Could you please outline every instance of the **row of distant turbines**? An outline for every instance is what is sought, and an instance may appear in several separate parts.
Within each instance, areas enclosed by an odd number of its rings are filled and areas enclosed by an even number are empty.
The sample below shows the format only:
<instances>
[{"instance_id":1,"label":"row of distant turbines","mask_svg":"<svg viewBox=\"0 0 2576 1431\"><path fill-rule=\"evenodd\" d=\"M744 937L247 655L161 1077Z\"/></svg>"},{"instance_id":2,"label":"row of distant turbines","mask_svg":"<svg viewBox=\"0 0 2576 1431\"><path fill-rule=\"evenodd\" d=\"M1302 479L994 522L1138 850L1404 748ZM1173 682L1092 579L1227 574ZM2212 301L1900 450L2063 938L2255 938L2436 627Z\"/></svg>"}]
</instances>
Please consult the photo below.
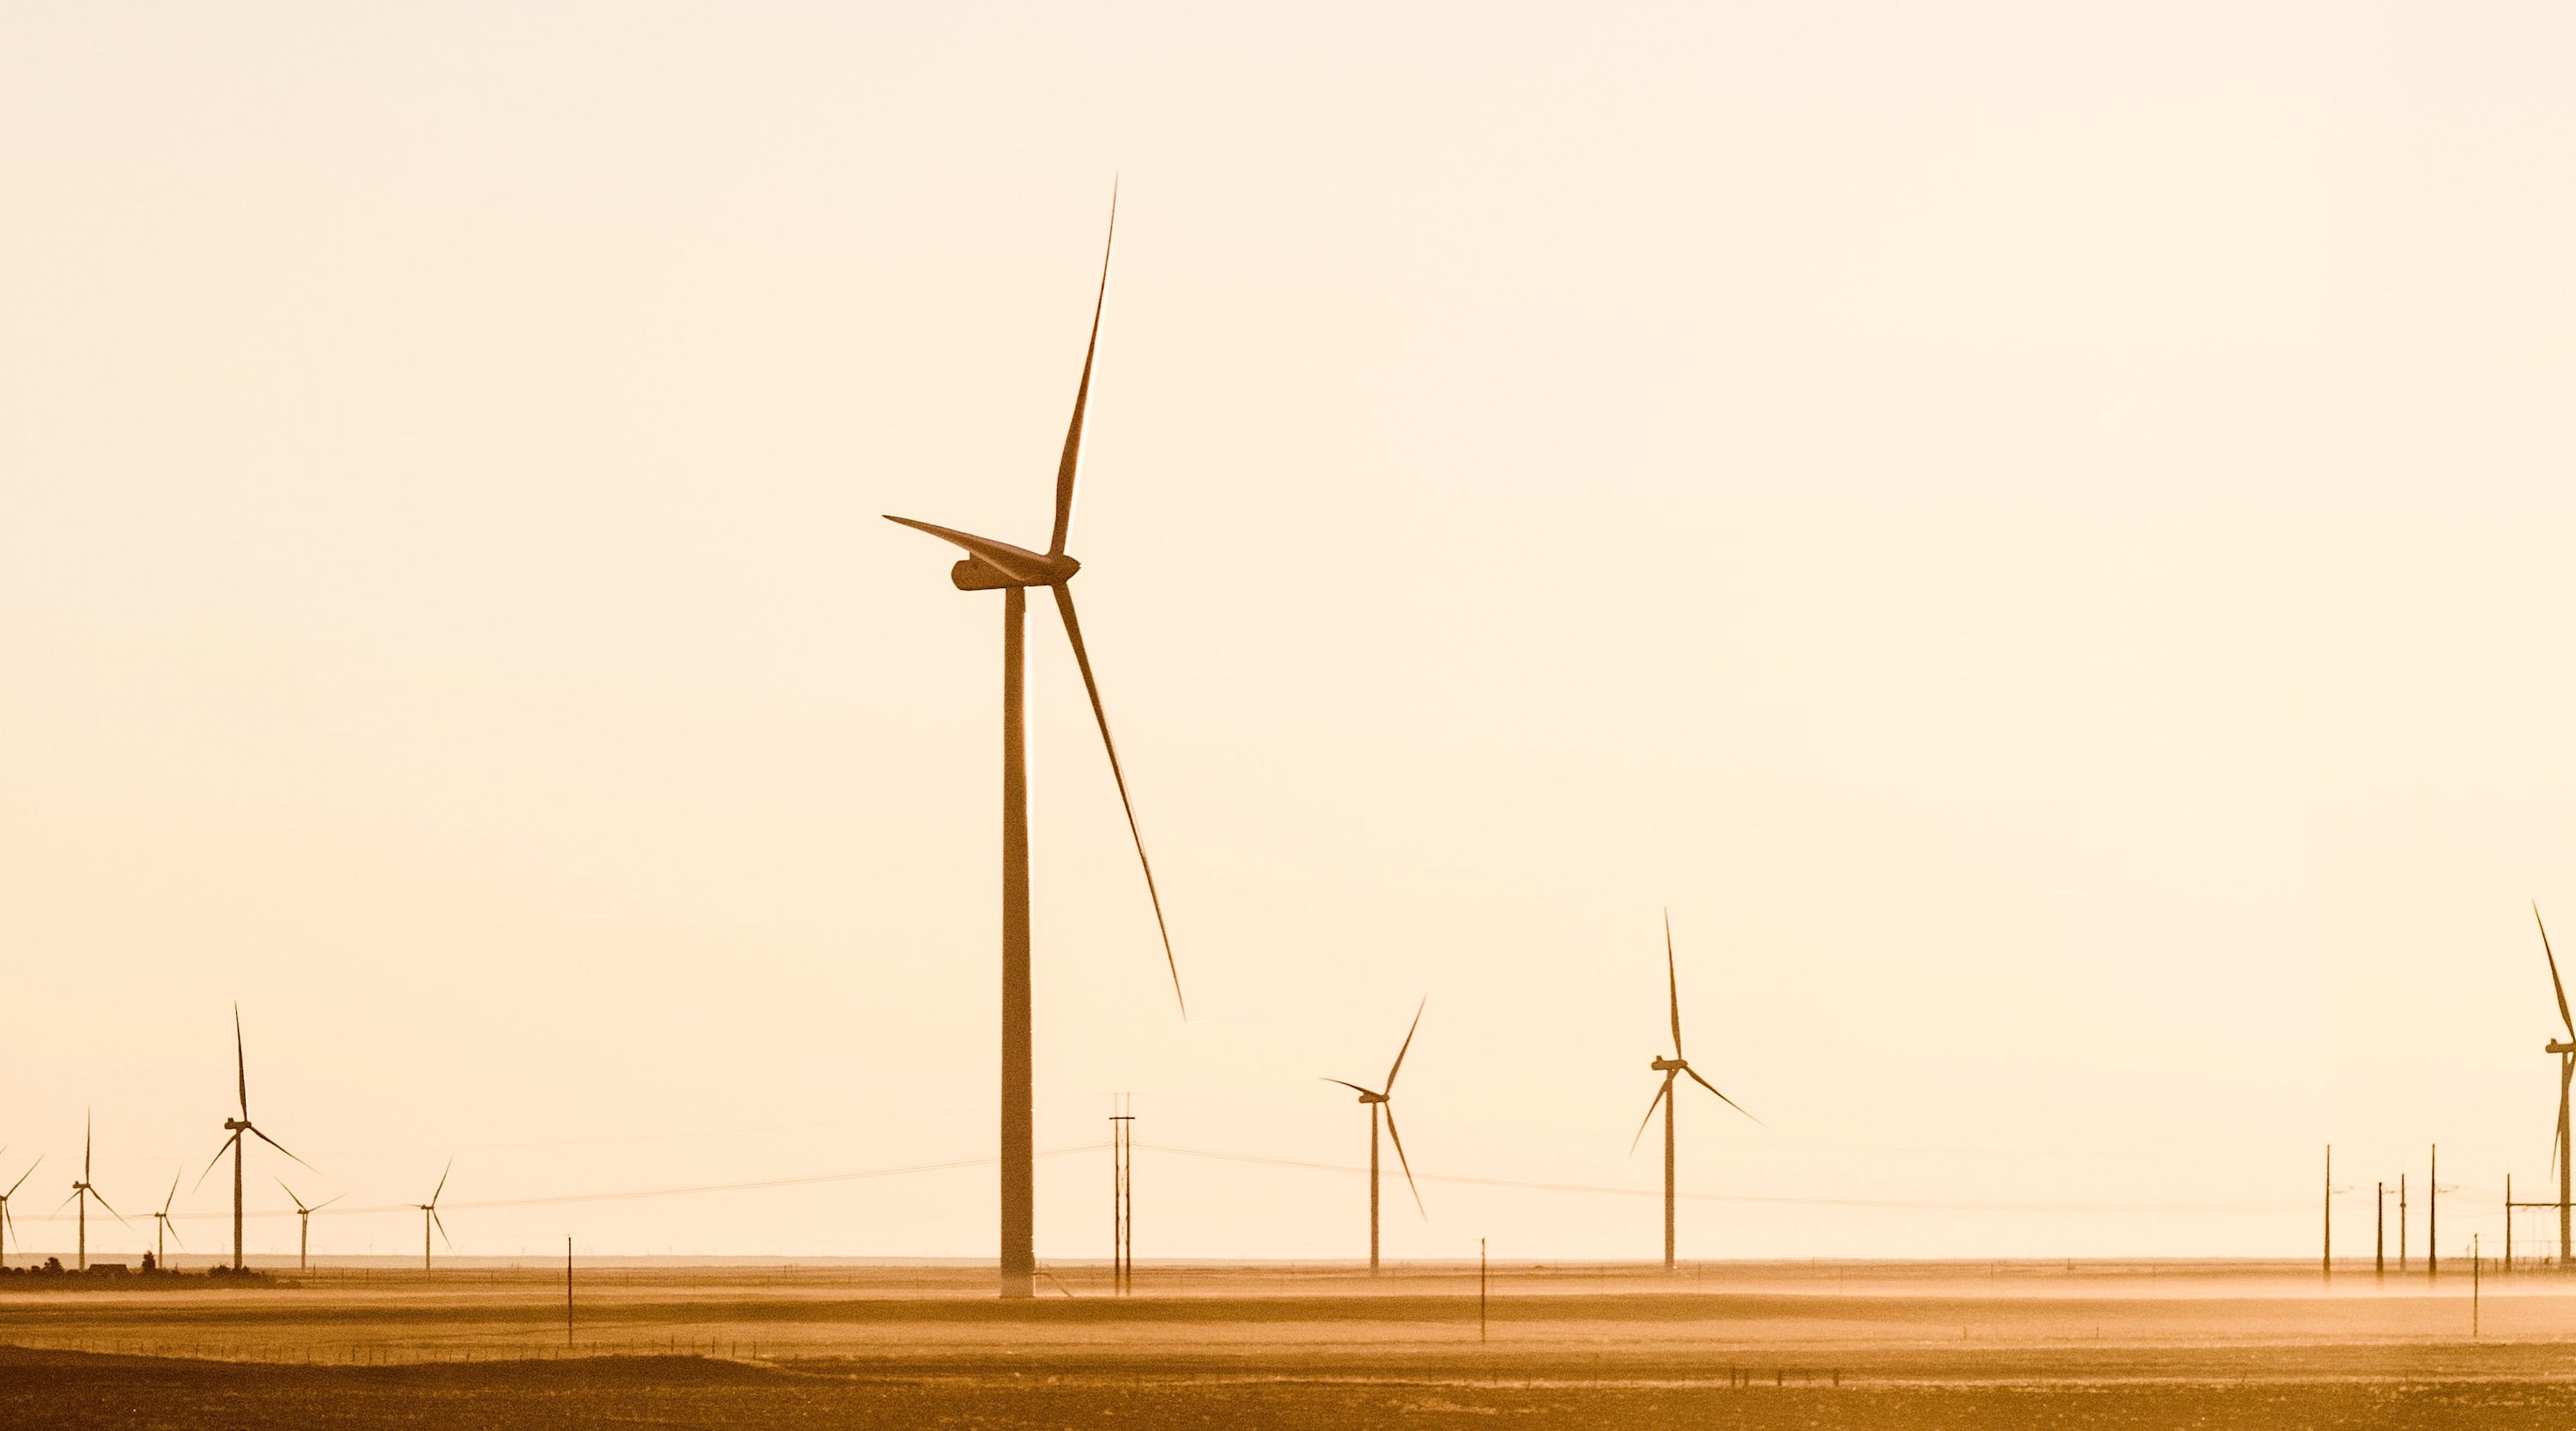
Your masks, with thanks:
<instances>
[{"instance_id":1,"label":"row of distant turbines","mask_svg":"<svg viewBox=\"0 0 2576 1431\"><path fill-rule=\"evenodd\" d=\"M1180 1011L1187 1014L1170 933L1069 585L1082 564L1067 552L1085 421L1114 242L1116 199L1113 188L1108 239L1076 399L1056 470L1051 536L1044 552L889 513L886 519L941 539L966 553L951 567L950 580L959 591L1003 591L1001 699L1002 750L1001 965L1000 1295L1024 1299L1034 1293L1034 1076L1032 1062L1030 883L1024 704L1024 634L1027 590L1045 587L1053 597L1098 726L1139 859ZM1685 1075L1742 1113L1743 1109L1692 1068L1682 1053L1680 1007L1668 916L1666 926L1673 1052L1649 1065L1663 1076L1638 1137L1660 1107L1665 1116L1665 1264L1674 1266L1677 1079ZM1382 1087L1373 1089L1335 1078L1370 1109L1369 1245L1371 1270L1380 1265L1379 1128L1382 1121L1419 1210L1420 1201L1394 1120L1392 1089L1414 1032L1410 1027Z\"/></svg>"},{"instance_id":2,"label":"row of distant turbines","mask_svg":"<svg viewBox=\"0 0 2576 1431\"><path fill-rule=\"evenodd\" d=\"M237 1113L223 1122L227 1136L195 1183L199 1187L229 1153L233 1159L232 1270L245 1271L245 1135L259 1139L296 1164L318 1175L319 1171L253 1123L248 1112L246 1059L239 1010L236 1006ZM92 1201L121 1224L133 1226L92 1183L93 1121L85 1117L82 1168L68 1195L56 1209L76 1207L76 1270L87 1269L87 1210ZM154 1212L154 1261L165 1266L167 1241L184 1243L170 1223L183 1168L175 1174L162 1206ZM281 1176L276 1179L299 1215L299 1269L309 1266L309 1227L311 1215L338 1202L345 1193L308 1205ZM424 1270L430 1269L432 1229L443 1241L448 1237L438 1214L438 1202L452 1167L452 1159L427 1202L413 1206L424 1214ZM9 1204L43 1160L40 1154L0 1196L0 1258L5 1258L8 1241L17 1227Z\"/></svg>"}]
</instances>

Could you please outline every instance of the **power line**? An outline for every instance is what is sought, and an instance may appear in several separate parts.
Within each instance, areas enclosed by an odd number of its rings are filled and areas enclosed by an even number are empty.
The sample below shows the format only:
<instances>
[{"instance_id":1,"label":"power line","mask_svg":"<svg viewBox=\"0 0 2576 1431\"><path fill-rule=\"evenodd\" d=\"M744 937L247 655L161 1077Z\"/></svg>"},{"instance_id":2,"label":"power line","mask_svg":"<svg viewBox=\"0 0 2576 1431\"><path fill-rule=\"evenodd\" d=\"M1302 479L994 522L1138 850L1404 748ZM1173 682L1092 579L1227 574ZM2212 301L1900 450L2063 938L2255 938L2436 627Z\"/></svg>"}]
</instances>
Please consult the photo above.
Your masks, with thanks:
<instances>
[{"instance_id":1,"label":"power line","mask_svg":"<svg viewBox=\"0 0 2576 1431\"><path fill-rule=\"evenodd\" d=\"M1695 1202L1854 1209L2020 1213L2165 1214L2286 1211L2309 1208L2307 1200L2171 1201L1999 1201L1948 1199L1859 1198L1777 1194L1681 1192L1676 1197ZM996 1155L876 1168L732 1182L454 1202L447 1205L459 1210L486 1210L631 1201L842 1183L997 1165ZM1420 1181L1517 1190L1638 1198L1660 1197L1655 1189L1426 1172L1415 1174ZM1365 1176L1364 1166L1139 1142L1135 1148L1195 1159ZM377 1215L415 1211L413 1204L319 1208L315 1216ZM1036 1156L1053 1158L1108 1150L1106 1141L1042 1149ZM172 1213L172 1218L224 1218L230 1211ZM29 1214L29 1221L67 1221L67 1213ZM290 1217L292 1210L259 1210L245 1214L254 1217Z\"/></svg>"},{"instance_id":2,"label":"power line","mask_svg":"<svg viewBox=\"0 0 2576 1431\"><path fill-rule=\"evenodd\" d=\"M1687 1200L1724 1203L1883 1209L2018 1212L2190 1212L2273 1211L2307 1207L2305 1200L2214 1202L1993 1202L1946 1200L1869 1199L1779 1195L1677 1192L1675 1196ZM1660 1190L1429 1173L1416 1173L1417 1180L1476 1186L1644 1198L1660 1197ZM1137 1147L1193 1158L1366 1175L1365 1167L1138 1142Z\"/></svg>"}]
</instances>

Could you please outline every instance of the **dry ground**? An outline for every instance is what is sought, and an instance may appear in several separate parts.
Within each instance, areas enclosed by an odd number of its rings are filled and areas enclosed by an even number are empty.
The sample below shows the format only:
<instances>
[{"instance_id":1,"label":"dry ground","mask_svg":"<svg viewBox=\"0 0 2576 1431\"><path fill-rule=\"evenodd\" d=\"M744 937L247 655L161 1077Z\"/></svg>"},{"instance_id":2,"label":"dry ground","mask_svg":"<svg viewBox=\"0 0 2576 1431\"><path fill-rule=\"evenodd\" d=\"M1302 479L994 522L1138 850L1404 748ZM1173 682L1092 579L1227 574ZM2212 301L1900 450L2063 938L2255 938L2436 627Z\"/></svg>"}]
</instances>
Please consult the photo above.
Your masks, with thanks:
<instances>
[{"instance_id":1,"label":"dry ground","mask_svg":"<svg viewBox=\"0 0 2576 1431\"><path fill-rule=\"evenodd\" d=\"M2538 1272L2485 1280L2473 1308L2469 1278L2320 1277L2273 1266L1825 1265L1707 1267L1672 1278L1627 1269L1498 1267L1480 1340L1474 1269L1413 1269L1373 1281L1344 1269L1147 1268L1134 1298L1110 1299L1092 1269L1062 1268L1040 1301L998 1304L978 1269L585 1269L577 1280L575 1341L566 1350L560 1271L332 1272L272 1290L0 1293L0 1426L726 1426L730 1427L1315 1426L1959 1426L2576 1426L2576 1281Z\"/></svg>"}]
</instances>

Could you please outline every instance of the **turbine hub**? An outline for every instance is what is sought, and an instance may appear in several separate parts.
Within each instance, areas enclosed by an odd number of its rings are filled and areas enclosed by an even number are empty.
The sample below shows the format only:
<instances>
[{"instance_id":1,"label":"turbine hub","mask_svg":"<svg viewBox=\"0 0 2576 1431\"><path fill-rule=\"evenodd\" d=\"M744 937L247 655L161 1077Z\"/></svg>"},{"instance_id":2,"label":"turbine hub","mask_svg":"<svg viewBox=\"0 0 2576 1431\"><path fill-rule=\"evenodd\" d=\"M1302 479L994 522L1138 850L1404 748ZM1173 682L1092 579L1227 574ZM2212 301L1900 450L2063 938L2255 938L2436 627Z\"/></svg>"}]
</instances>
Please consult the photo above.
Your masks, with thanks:
<instances>
[{"instance_id":1,"label":"turbine hub","mask_svg":"<svg viewBox=\"0 0 2576 1431\"><path fill-rule=\"evenodd\" d=\"M1659 1072L1677 1072L1688 1068L1686 1061L1676 1058L1666 1058L1658 1057L1650 1063L1650 1068Z\"/></svg>"},{"instance_id":2,"label":"turbine hub","mask_svg":"<svg viewBox=\"0 0 2576 1431\"><path fill-rule=\"evenodd\" d=\"M2552 1054L2565 1054L2576 1053L2576 1042L2567 1042L2552 1040L2545 1047L2545 1051Z\"/></svg>"},{"instance_id":3,"label":"turbine hub","mask_svg":"<svg viewBox=\"0 0 2576 1431\"><path fill-rule=\"evenodd\" d=\"M245 1119L227 1118L223 1125L228 1131L239 1131L250 1130L253 1125Z\"/></svg>"}]
</instances>

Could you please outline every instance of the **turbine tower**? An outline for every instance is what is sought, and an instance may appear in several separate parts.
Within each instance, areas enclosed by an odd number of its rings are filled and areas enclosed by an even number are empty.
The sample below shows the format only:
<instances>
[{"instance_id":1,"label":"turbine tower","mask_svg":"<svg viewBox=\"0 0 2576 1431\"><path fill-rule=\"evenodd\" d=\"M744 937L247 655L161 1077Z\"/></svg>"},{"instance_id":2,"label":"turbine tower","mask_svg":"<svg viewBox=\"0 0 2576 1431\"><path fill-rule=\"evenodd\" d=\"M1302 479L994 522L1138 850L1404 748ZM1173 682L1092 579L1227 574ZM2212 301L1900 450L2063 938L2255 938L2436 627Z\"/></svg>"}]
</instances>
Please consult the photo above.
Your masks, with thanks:
<instances>
[{"instance_id":1,"label":"turbine tower","mask_svg":"<svg viewBox=\"0 0 2576 1431\"><path fill-rule=\"evenodd\" d=\"M2551 1161L2558 1176L2559 1264L2563 1269L2571 1265L2571 1241L2570 1096L2571 1082L2576 1082L2576 1017L2572 1017L2545 927L2534 900L2533 910L2547 958L2558 1008L2567 1037L2563 1039L2554 1038L2545 1044L2545 1051L2558 1057L2560 1069L2560 1093Z\"/></svg>"},{"instance_id":2,"label":"turbine tower","mask_svg":"<svg viewBox=\"0 0 2576 1431\"><path fill-rule=\"evenodd\" d=\"M40 1155L5 1192L0 1192L0 1266L5 1266L5 1247L7 1234L14 1230L14 1215L8 1211L8 1203L43 1159Z\"/></svg>"},{"instance_id":3,"label":"turbine tower","mask_svg":"<svg viewBox=\"0 0 2576 1431\"><path fill-rule=\"evenodd\" d=\"M229 1151L233 1156L233 1270L238 1273L245 1269L244 1242L244 1134L254 1135L309 1170L311 1166L252 1123L247 1112L246 1067L237 1002L234 1009L236 1027L238 1116L226 1119L223 1125L229 1134L200 1177L199 1186Z\"/></svg>"},{"instance_id":4,"label":"turbine tower","mask_svg":"<svg viewBox=\"0 0 2576 1431\"><path fill-rule=\"evenodd\" d=\"M437 1217L437 1203L452 1168L451 1158L428 1202L414 1206L424 1212L424 1276L431 1275L431 1228L435 1227L440 1238L448 1240L452 1252L453 1248L452 1239L448 1239L442 1221Z\"/></svg>"},{"instance_id":5,"label":"turbine tower","mask_svg":"<svg viewBox=\"0 0 2576 1431\"><path fill-rule=\"evenodd\" d=\"M95 1200L121 1223L128 1223L97 1191L91 1182L92 1120L85 1112L83 1173L72 1185L72 1193L65 1201L65 1206L77 1202L77 1244L76 1269L86 1271L86 1209L89 1201Z\"/></svg>"},{"instance_id":6,"label":"turbine tower","mask_svg":"<svg viewBox=\"0 0 2576 1431\"><path fill-rule=\"evenodd\" d=\"M1676 1079L1685 1074L1738 1112L1760 1124L1760 1120L1732 1100L1690 1065L1683 1053L1682 1024L1672 935L1668 909L1664 916L1667 945L1668 986L1673 1055L1652 1060L1649 1067L1664 1076L1632 1141L1632 1154L1660 1104L1664 1114L1664 1265L1668 1273L1676 1269Z\"/></svg>"},{"instance_id":7,"label":"turbine tower","mask_svg":"<svg viewBox=\"0 0 2576 1431\"><path fill-rule=\"evenodd\" d=\"M167 1194L163 1208L153 1213L156 1223L155 1267L167 1271L166 1250L163 1241L165 1237L176 1237L175 1231L170 1227L171 1215L169 1210L174 1200L179 1180L185 1174L183 1169L174 1173L174 1179ZM184 1251L184 1239L181 1244Z\"/></svg>"},{"instance_id":8,"label":"turbine tower","mask_svg":"<svg viewBox=\"0 0 2576 1431\"><path fill-rule=\"evenodd\" d=\"M1026 591L1034 586L1050 589L1085 685L1139 856L1178 1000L1181 992L1167 926L1068 584L1082 565L1066 552L1086 409L1108 272L1108 244L1077 396L1057 469L1052 537L1045 553L890 514L887 519L947 541L968 553L952 567L951 583L963 591L1004 591L1002 698L1002 997L1000 1159L1000 1296L1025 1299L1034 1293L1034 1143L1029 872L1023 692ZM1109 230L1114 244L1115 192Z\"/></svg>"},{"instance_id":9,"label":"turbine tower","mask_svg":"<svg viewBox=\"0 0 2576 1431\"><path fill-rule=\"evenodd\" d=\"M297 1194L280 1179L275 1179L289 1197L300 1220L299 1235L299 1271L308 1270L309 1239L309 1221L311 1214L339 1200L347 1194L339 1194L321 1203L308 1206L303 1203Z\"/></svg>"},{"instance_id":10,"label":"turbine tower","mask_svg":"<svg viewBox=\"0 0 2576 1431\"><path fill-rule=\"evenodd\" d=\"M1428 999L1425 995L1381 1089L1373 1091L1355 1083L1329 1078L1324 1080L1356 1091L1359 1103L1370 1108L1371 1126L1369 1160L1369 1270L1374 1274L1380 1267L1380 1182L1379 1127L1381 1109L1387 1134L1393 1142L1419 1214L1426 1216L1405 1155L1392 1111L1391 1090Z\"/></svg>"}]
</instances>

